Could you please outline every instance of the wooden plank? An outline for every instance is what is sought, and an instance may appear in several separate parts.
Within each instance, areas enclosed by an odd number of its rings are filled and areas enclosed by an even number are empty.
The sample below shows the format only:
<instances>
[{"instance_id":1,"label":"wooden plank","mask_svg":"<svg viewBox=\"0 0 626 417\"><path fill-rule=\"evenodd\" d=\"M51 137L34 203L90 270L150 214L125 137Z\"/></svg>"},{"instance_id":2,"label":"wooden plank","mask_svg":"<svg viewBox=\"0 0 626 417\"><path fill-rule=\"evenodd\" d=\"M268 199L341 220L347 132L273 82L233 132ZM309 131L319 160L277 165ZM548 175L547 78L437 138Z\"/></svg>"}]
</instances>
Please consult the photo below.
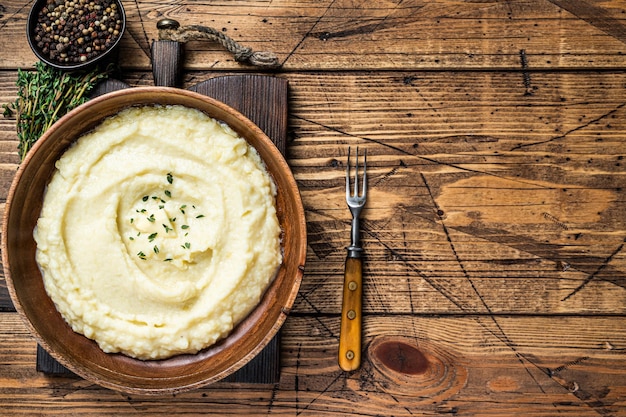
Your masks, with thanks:
<instances>
[{"instance_id":1,"label":"wooden plank","mask_svg":"<svg viewBox=\"0 0 626 417\"><path fill-rule=\"evenodd\" d=\"M345 251L349 234L349 215L344 202L344 165L347 144L367 146L370 175L370 196L363 223L366 254L364 311L405 313L616 314L626 313L624 236L625 201L626 111L623 98L626 75L622 72L532 73L530 94L526 94L522 73L462 72L449 73L393 72L371 75L369 73L337 73L283 74L290 84L290 100L288 161L294 172L305 204L310 249L303 283L293 312L338 314ZM16 167L14 152L15 136L11 119L0 120L0 166L0 178L11 178ZM15 93L10 74L0 72L0 96L9 97ZM144 73L131 73L126 80L133 86L151 82ZM196 72L187 75L186 86L205 80L215 74ZM7 181L0 181L0 201L6 197Z\"/></svg>"},{"instance_id":2,"label":"wooden plank","mask_svg":"<svg viewBox=\"0 0 626 417\"><path fill-rule=\"evenodd\" d=\"M587 312L624 313L624 245L624 158L626 146L622 139L624 131L623 74L533 74L531 95L524 92L521 73L448 73L381 74L375 79L361 75L292 76L292 127L296 143L289 159L298 179L306 206L312 257L320 262L308 262L307 275L297 307L307 311L336 312L339 308L340 279L349 223L342 192L346 144L359 144L368 148L370 191L363 222L366 259L365 311L386 312Z\"/></svg>"},{"instance_id":3,"label":"wooden plank","mask_svg":"<svg viewBox=\"0 0 626 417\"><path fill-rule=\"evenodd\" d=\"M278 415L332 416L341 415L391 415L396 416L429 415L537 416L560 415L577 417L623 415L626 405L626 364L623 347L626 343L626 322L620 317L561 317L479 316L443 317L366 315L364 323L364 362L361 370L351 373L340 372L336 362L339 316L292 316L287 321L282 345L283 370L280 383L275 386L244 384L236 386L221 383L175 396L150 398L122 395L76 378L43 376L30 366L35 354L35 345L20 319L13 312L0 315L0 357L3 365L0 375L0 409L4 415L145 415L192 414L210 411L217 415L242 415L255 416ZM419 366L405 368L396 359L398 354L410 355Z\"/></svg>"},{"instance_id":4,"label":"wooden plank","mask_svg":"<svg viewBox=\"0 0 626 417\"><path fill-rule=\"evenodd\" d=\"M124 396L75 378L42 376L32 368L36 345L15 313L0 313L0 414L5 415L273 415L332 416L341 415L626 416L625 306L626 244L624 175L626 15L624 3L613 0L407 1L356 2L347 0L297 1L234 0L205 3L139 2L125 3L130 26L122 46L124 77L133 86L151 85L149 43L156 38L156 21L163 17L216 27L249 47L276 52L284 66L278 75L290 81L289 151L287 156L303 196L308 226L309 251L303 285L282 333L282 376L277 386L220 383L174 397L146 398ZM366 262L364 366L356 373L341 373L336 362L343 260L350 225L342 191L346 145L367 146L370 166L370 200L364 223ZM23 39L28 4L7 0L0 5L0 103L15 97L15 69L35 62ZM218 46L193 41L186 45L185 87L231 71L255 71L237 64ZM17 164L13 120L0 118L0 205ZM0 277L0 310L7 300Z\"/></svg>"},{"instance_id":5,"label":"wooden plank","mask_svg":"<svg viewBox=\"0 0 626 417\"><path fill-rule=\"evenodd\" d=\"M525 51L528 67L532 69L578 69L592 65L597 68L623 68L626 36L624 6L622 2L593 0L561 1L552 0L466 1L441 0L429 2L414 0L399 2L355 2L347 0L329 0L310 2L283 0L268 2L262 0L248 1L240 0L207 4L190 2L184 6L169 2L124 2L128 21L127 32L122 41L122 63L126 69L150 70L150 41L158 38L156 22L163 17L176 19L183 25L199 24L213 27L223 31L237 41L256 50L276 52L285 70L400 69L517 69L521 67L520 51ZM6 0L0 7L0 25L3 35L0 39L0 69L26 68L33 65L35 58L25 42L25 26L30 4L19 0ZM218 70L247 69L237 64L220 46L195 41L187 45L187 69L209 69Z\"/></svg>"}]
</instances>

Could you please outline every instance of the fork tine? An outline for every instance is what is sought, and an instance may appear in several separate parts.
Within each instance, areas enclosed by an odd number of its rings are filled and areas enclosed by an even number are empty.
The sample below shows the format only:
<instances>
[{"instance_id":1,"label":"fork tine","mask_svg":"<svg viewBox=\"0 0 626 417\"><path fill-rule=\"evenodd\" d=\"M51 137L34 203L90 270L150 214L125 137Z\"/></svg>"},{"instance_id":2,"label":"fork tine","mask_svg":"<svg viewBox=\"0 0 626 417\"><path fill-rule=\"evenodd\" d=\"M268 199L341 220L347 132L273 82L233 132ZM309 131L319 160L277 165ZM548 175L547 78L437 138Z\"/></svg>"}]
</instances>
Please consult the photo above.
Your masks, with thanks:
<instances>
[{"instance_id":1,"label":"fork tine","mask_svg":"<svg viewBox=\"0 0 626 417\"><path fill-rule=\"evenodd\" d=\"M350 157L351 149L349 146L348 151L348 155L346 167L346 198L350 198Z\"/></svg>"},{"instance_id":2,"label":"fork tine","mask_svg":"<svg viewBox=\"0 0 626 417\"><path fill-rule=\"evenodd\" d=\"M364 198L366 197L367 187L366 188L367 182L367 151L366 149L364 150L363 167L362 186L362 190L361 197Z\"/></svg>"},{"instance_id":3,"label":"fork tine","mask_svg":"<svg viewBox=\"0 0 626 417\"><path fill-rule=\"evenodd\" d=\"M365 149L363 153L362 181L361 188L361 193L359 196L359 156L358 147L357 145L355 154L354 173L354 179L351 178L351 147L348 147L348 154L346 168L346 198L365 198L367 191L367 152Z\"/></svg>"},{"instance_id":4,"label":"fork tine","mask_svg":"<svg viewBox=\"0 0 626 417\"><path fill-rule=\"evenodd\" d=\"M359 172L358 153L358 146L356 147L355 158L355 169L354 184L354 189L353 196L358 197L358 176Z\"/></svg>"}]
</instances>

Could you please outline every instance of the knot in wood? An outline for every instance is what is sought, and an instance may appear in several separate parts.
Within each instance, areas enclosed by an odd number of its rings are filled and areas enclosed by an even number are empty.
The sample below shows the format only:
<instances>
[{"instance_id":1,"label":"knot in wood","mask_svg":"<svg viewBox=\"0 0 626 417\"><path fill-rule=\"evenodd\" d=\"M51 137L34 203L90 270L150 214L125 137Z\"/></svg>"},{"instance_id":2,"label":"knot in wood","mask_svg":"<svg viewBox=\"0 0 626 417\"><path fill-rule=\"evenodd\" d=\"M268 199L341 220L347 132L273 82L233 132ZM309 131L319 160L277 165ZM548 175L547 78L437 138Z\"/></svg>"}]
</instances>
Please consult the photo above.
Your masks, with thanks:
<instances>
[{"instance_id":1,"label":"knot in wood","mask_svg":"<svg viewBox=\"0 0 626 417\"><path fill-rule=\"evenodd\" d=\"M374 339L368 347L369 364L371 365L371 382L387 393L396 396L410 397L415 400L422 398L432 401L444 401L460 391L467 381L468 374L467 369L458 362L455 357L431 342L426 340L420 340L418 344L416 339L400 336L385 336Z\"/></svg>"},{"instance_id":2,"label":"knot in wood","mask_svg":"<svg viewBox=\"0 0 626 417\"><path fill-rule=\"evenodd\" d=\"M388 341L379 345L373 353L380 361L384 365L396 372L408 375L415 375L424 373L428 369L429 363L425 355L418 349L414 346L408 344L401 341Z\"/></svg>"}]
</instances>

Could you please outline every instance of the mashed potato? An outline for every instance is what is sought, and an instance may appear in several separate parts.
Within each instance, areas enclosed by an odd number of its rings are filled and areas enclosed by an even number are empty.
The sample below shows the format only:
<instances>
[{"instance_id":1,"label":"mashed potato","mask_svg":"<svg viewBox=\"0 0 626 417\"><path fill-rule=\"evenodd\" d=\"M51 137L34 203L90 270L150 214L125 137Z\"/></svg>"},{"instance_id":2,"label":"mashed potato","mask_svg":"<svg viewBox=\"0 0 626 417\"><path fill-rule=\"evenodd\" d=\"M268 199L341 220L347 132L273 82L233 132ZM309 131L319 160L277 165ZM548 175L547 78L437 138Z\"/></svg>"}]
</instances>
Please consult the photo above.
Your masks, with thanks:
<instances>
[{"instance_id":1,"label":"mashed potato","mask_svg":"<svg viewBox=\"0 0 626 417\"><path fill-rule=\"evenodd\" d=\"M163 359L177 354L197 352L226 336L258 303L281 263L280 230L275 209L275 187L257 152L230 128L198 111L180 106L146 106L122 111L79 139L61 158L46 193L42 210L34 235L37 245L36 258L42 272L46 290L61 314L73 330L95 340L105 352L119 352L141 359Z\"/></svg>"}]
</instances>

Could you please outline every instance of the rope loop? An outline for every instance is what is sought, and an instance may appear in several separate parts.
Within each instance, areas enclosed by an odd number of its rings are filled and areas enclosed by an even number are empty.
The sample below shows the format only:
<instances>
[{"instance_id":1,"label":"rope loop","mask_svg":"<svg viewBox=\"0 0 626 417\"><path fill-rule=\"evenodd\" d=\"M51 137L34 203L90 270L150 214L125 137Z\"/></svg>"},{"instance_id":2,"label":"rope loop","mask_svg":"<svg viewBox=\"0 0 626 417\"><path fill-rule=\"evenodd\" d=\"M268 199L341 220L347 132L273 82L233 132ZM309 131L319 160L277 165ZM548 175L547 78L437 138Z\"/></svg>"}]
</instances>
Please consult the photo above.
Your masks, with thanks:
<instances>
[{"instance_id":1,"label":"rope loop","mask_svg":"<svg viewBox=\"0 0 626 417\"><path fill-rule=\"evenodd\" d=\"M179 26L178 22L168 19L156 24L159 29L159 39L164 40L176 41L183 43L196 40L207 40L219 43L232 54L236 62L267 68L276 68L280 66L277 56L271 52L255 51L248 47L243 46L222 32L210 27L198 25Z\"/></svg>"}]
</instances>

